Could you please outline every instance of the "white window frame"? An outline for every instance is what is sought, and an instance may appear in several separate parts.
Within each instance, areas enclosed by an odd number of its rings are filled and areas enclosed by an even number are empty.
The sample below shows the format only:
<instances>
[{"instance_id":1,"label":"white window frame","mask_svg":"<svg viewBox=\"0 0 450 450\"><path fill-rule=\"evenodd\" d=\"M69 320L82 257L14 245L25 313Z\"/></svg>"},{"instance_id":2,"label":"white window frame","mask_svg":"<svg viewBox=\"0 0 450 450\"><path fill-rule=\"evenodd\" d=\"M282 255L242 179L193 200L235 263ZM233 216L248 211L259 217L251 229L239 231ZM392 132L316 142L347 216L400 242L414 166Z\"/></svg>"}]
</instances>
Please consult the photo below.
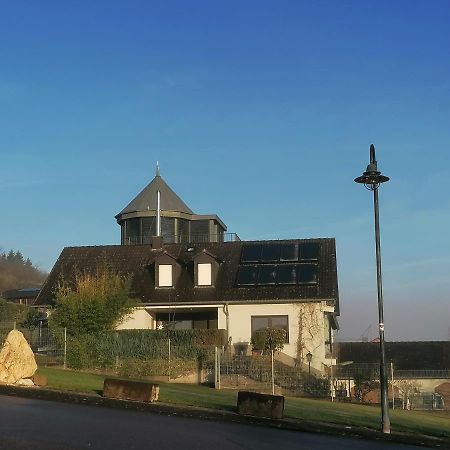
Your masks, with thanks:
<instances>
[{"instance_id":1,"label":"white window frame","mask_svg":"<svg viewBox=\"0 0 450 450\"><path fill-rule=\"evenodd\" d=\"M212 264L210 263L198 263L197 266L197 286L212 286Z\"/></svg>"},{"instance_id":2,"label":"white window frame","mask_svg":"<svg viewBox=\"0 0 450 450\"><path fill-rule=\"evenodd\" d=\"M173 287L173 265L171 264L160 264L158 267L158 287Z\"/></svg>"}]
</instances>

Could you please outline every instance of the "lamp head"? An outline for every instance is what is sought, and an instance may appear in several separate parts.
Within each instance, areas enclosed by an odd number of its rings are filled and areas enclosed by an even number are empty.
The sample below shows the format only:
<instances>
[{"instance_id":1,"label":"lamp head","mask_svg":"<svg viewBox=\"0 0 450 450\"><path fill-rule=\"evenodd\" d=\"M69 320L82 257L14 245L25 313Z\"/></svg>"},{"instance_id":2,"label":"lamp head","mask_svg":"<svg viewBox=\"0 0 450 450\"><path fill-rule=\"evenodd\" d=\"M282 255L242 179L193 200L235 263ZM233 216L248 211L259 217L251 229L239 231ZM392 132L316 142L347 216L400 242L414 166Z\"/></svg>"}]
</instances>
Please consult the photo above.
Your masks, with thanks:
<instances>
[{"instance_id":1,"label":"lamp head","mask_svg":"<svg viewBox=\"0 0 450 450\"><path fill-rule=\"evenodd\" d=\"M362 184L364 184L366 188L370 190L374 190L378 188L380 184L388 181L389 177L382 175L380 171L378 171L376 158L375 153L375 148L373 144L371 144L370 149L370 162L362 176L355 178L355 182Z\"/></svg>"}]
</instances>

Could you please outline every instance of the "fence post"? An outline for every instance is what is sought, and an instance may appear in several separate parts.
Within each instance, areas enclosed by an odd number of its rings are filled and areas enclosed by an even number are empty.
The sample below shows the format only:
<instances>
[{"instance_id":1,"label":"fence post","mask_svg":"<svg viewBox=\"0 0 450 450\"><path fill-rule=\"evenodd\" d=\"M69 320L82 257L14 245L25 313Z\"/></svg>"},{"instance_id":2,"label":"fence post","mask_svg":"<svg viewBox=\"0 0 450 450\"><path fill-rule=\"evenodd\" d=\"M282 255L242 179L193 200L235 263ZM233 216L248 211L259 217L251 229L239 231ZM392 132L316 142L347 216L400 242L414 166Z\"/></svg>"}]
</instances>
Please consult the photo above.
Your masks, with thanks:
<instances>
[{"instance_id":1,"label":"fence post","mask_svg":"<svg viewBox=\"0 0 450 450\"><path fill-rule=\"evenodd\" d=\"M274 374L274 351L272 348L271 353L271 366L272 390L272 395L275 395L275 391Z\"/></svg>"},{"instance_id":2,"label":"fence post","mask_svg":"<svg viewBox=\"0 0 450 450\"><path fill-rule=\"evenodd\" d=\"M119 370L119 364L118 347L118 334L116 330L115 335L115 373L118 374Z\"/></svg>"},{"instance_id":3,"label":"fence post","mask_svg":"<svg viewBox=\"0 0 450 450\"><path fill-rule=\"evenodd\" d=\"M67 367L67 329L65 326L64 331L64 369L68 368Z\"/></svg>"},{"instance_id":4,"label":"fence post","mask_svg":"<svg viewBox=\"0 0 450 450\"><path fill-rule=\"evenodd\" d=\"M394 411L395 407L395 401L394 384L394 372L393 363L392 359L390 363L391 369L391 378L392 396L392 408Z\"/></svg>"},{"instance_id":5,"label":"fence post","mask_svg":"<svg viewBox=\"0 0 450 450\"><path fill-rule=\"evenodd\" d=\"M171 341L169 337L168 342L168 382L170 382L171 376Z\"/></svg>"}]
</instances>

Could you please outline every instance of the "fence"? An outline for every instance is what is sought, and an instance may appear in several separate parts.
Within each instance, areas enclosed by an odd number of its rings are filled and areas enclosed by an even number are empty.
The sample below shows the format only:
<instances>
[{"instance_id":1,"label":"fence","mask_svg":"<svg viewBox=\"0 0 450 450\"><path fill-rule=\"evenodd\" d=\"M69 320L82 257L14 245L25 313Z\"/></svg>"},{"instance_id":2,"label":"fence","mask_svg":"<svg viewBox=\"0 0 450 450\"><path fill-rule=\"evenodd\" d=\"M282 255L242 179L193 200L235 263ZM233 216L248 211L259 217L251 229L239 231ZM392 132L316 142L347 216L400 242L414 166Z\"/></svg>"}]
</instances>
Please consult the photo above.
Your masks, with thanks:
<instances>
[{"instance_id":1,"label":"fence","mask_svg":"<svg viewBox=\"0 0 450 450\"><path fill-rule=\"evenodd\" d=\"M15 322L0 322L0 343L2 344L11 330L16 329L22 332L25 338L29 344L34 354L38 365L66 365L67 342L65 329L51 330L49 328L40 326L31 328L18 326Z\"/></svg>"},{"instance_id":2,"label":"fence","mask_svg":"<svg viewBox=\"0 0 450 450\"><path fill-rule=\"evenodd\" d=\"M277 360L272 360L271 355L250 356L233 354L229 349L217 349L215 366L216 380L216 385L221 388L245 389L250 391L282 393L294 396L304 396L321 398L330 396L330 382L328 378L314 376L305 371L303 366L294 364L290 365Z\"/></svg>"}]
</instances>

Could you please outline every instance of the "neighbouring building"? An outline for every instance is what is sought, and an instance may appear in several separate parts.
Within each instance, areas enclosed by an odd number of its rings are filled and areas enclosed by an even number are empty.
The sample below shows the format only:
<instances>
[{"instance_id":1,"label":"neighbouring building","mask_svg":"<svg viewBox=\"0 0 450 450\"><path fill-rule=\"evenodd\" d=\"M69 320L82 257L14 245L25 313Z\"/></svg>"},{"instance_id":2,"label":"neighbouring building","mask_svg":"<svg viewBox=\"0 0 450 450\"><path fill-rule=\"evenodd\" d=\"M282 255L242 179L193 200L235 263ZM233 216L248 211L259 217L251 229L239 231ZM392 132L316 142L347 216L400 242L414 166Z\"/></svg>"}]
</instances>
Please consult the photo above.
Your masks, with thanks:
<instances>
[{"instance_id":1,"label":"neighbouring building","mask_svg":"<svg viewBox=\"0 0 450 450\"><path fill-rule=\"evenodd\" d=\"M339 303L335 240L331 238L269 241L241 241L236 234L227 233L227 227L217 215L196 215L167 185L157 170L156 177L133 201L115 217L121 228L121 245L82 247L69 247L64 249L41 290L37 304L53 305L55 288L62 275L67 281L74 277L75 270L93 272L102 264L115 271L133 276L133 292L143 303L119 325L119 329L158 329L170 327L177 329L208 328L226 330L230 344L241 349L246 348L254 332L269 327L283 328L286 332L287 340L283 352L292 359L303 361L307 353L312 354L311 367L321 372L332 363L330 347L332 330L338 328Z\"/></svg>"},{"instance_id":2,"label":"neighbouring building","mask_svg":"<svg viewBox=\"0 0 450 450\"><path fill-rule=\"evenodd\" d=\"M38 288L24 288L20 289L15 289L4 291L0 297L9 302L25 305L33 305L37 299L40 289Z\"/></svg>"}]
</instances>

